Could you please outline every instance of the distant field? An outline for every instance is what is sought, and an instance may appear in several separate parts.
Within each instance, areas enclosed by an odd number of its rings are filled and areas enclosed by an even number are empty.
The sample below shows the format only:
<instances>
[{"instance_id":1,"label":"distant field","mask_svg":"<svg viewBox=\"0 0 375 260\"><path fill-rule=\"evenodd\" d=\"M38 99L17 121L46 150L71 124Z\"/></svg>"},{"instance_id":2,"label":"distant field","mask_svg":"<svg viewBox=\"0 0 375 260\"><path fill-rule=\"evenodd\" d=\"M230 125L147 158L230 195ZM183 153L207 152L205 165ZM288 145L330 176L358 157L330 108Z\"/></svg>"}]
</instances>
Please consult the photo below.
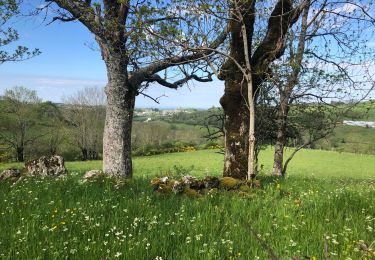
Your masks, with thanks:
<instances>
[{"instance_id":1,"label":"distant field","mask_svg":"<svg viewBox=\"0 0 375 260\"><path fill-rule=\"evenodd\" d=\"M335 130L333 134L324 139L317 142L316 147L321 148L327 150L332 150L344 152L363 153L375 155L375 129L355 126L343 125L339 125Z\"/></svg>"},{"instance_id":2,"label":"distant field","mask_svg":"<svg viewBox=\"0 0 375 260\"><path fill-rule=\"evenodd\" d=\"M359 118L362 119L364 121L375 121L375 102L374 100L362 103L353 108L353 112L356 113L362 114L363 116ZM349 117L347 117L348 120L352 119ZM357 118L356 120L358 120Z\"/></svg>"},{"instance_id":3,"label":"distant field","mask_svg":"<svg viewBox=\"0 0 375 260\"><path fill-rule=\"evenodd\" d=\"M279 180L265 176L271 167L272 149L262 151L261 159L264 164L264 172L259 178L263 187L254 189L245 197L241 197L238 192L218 191L197 199L171 194L165 195L154 192L149 184L151 176L168 174L221 175L223 156L211 150L134 158L135 179L120 185L111 180L100 180L83 184L79 180L84 170L101 168L101 161L79 162L66 162L71 173L66 180L27 178L18 183L0 182L0 259L143 259L245 259L269 259L269 250L282 259L323 259L326 255L332 259L372 259L372 251L364 252L359 245L366 243L374 250L375 225L375 156L312 150L302 150L291 164L287 179ZM17 166L21 164L0 164L0 169Z\"/></svg>"}]
</instances>

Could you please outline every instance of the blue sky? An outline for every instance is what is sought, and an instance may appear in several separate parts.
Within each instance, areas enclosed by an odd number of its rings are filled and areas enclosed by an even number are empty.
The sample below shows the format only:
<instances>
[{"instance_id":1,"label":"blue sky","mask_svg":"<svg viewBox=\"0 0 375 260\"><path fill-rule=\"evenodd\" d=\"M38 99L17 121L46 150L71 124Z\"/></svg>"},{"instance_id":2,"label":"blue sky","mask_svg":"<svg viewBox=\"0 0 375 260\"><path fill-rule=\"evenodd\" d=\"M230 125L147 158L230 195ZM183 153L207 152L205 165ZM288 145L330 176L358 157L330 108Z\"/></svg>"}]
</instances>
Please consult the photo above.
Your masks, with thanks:
<instances>
[{"instance_id":1,"label":"blue sky","mask_svg":"<svg viewBox=\"0 0 375 260\"><path fill-rule=\"evenodd\" d=\"M17 29L20 35L20 40L15 44L24 45L33 48L39 48L43 53L39 56L23 62L1 64L0 70L0 96L5 89L20 85L36 90L42 99L61 103L62 98L66 98L85 87L90 86L104 87L106 83L106 69L104 63L101 59L100 52L92 50L87 46L94 44L93 35L82 25L78 22L61 23L57 22L47 25L51 18L47 18L47 21L43 21L43 15L18 19L11 24ZM216 80L209 83L203 83L193 82L176 91L159 86L152 86L147 93L154 97L163 96L158 104L149 99L139 96L136 103L136 107L188 107L205 108L219 105L219 100L223 93L224 85L222 81ZM44 2L41 0L25 0L23 10L31 9ZM375 48L375 39L368 44Z\"/></svg>"},{"instance_id":2,"label":"blue sky","mask_svg":"<svg viewBox=\"0 0 375 260\"><path fill-rule=\"evenodd\" d=\"M106 81L106 69L99 52L92 50L88 46L94 44L94 37L87 29L78 22L62 23L58 22L48 25L42 20L43 16L15 20L11 25L17 29L20 35L20 39L15 45L23 45L32 48L38 48L43 52L40 56L21 62L2 64L0 68L0 95L5 89L20 85L36 90L42 99L57 102L61 102L62 97L68 97L80 89L89 86L105 87ZM155 97L163 95L168 96L160 98L160 105L141 96L137 98L136 107L188 107L205 108L219 105L219 100L223 93L224 83L216 79L214 82L206 83L191 82L189 86L185 86L178 90L173 90L158 86L153 86L149 89L148 94ZM29 1L28 6L37 5L40 1Z\"/></svg>"}]
</instances>

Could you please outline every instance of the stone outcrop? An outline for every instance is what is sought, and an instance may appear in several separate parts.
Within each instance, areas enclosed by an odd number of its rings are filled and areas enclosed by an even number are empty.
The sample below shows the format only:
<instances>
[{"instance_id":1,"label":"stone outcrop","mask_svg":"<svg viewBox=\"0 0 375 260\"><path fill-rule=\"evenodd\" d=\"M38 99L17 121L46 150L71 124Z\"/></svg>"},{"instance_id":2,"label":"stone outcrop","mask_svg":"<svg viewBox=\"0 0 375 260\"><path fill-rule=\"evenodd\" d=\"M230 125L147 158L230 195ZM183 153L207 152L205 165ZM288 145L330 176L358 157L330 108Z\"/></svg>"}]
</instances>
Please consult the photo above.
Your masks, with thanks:
<instances>
[{"instance_id":1,"label":"stone outcrop","mask_svg":"<svg viewBox=\"0 0 375 260\"><path fill-rule=\"evenodd\" d=\"M218 177L208 176L202 179L187 175L188 176L183 176L179 179L173 179L169 177L157 177L151 180L151 185L155 191L159 193L170 194L172 193L177 194L183 194L189 197L197 198L203 195L211 195L214 191L221 190L229 191L234 192L239 192L242 197L252 197L252 188L260 188L260 181L255 179L251 180L241 180L230 177L226 177L219 179Z\"/></svg>"},{"instance_id":2,"label":"stone outcrop","mask_svg":"<svg viewBox=\"0 0 375 260\"><path fill-rule=\"evenodd\" d=\"M8 180L9 179L14 180L18 179L21 175L21 171L17 169L7 169L3 171L2 171L0 175L0 181Z\"/></svg>"},{"instance_id":3,"label":"stone outcrop","mask_svg":"<svg viewBox=\"0 0 375 260\"><path fill-rule=\"evenodd\" d=\"M33 160L27 163L26 162L25 169L26 175L31 176L55 176L55 177L66 174L67 172L65 166L63 157L56 155L50 157L44 156L40 157L39 159Z\"/></svg>"},{"instance_id":4,"label":"stone outcrop","mask_svg":"<svg viewBox=\"0 0 375 260\"><path fill-rule=\"evenodd\" d=\"M209 189L219 188L220 184L220 179L216 177L208 176L204 178L203 181L206 188Z\"/></svg>"}]
</instances>

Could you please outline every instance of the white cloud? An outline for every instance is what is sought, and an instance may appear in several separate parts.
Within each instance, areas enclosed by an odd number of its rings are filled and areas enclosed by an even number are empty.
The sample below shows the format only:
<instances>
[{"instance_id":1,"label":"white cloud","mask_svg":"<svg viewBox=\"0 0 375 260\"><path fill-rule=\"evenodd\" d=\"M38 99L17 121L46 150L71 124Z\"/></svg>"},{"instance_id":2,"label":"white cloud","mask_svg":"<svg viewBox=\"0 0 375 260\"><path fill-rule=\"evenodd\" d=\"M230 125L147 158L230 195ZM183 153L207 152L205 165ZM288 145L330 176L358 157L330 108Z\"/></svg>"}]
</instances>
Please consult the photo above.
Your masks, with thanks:
<instances>
[{"instance_id":1,"label":"white cloud","mask_svg":"<svg viewBox=\"0 0 375 260\"><path fill-rule=\"evenodd\" d=\"M86 87L103 87L106 85L106 81L98 79L85 79L62 77L38 76L34 75L0 74L0 95L6 90L4 89L9 89L15 86L23 86L37 91L39 98L40 96L43 100L47 100L55 102L61 102L62 98L70 96L80 90Z\"/></svg>"},{"instance_id":2,"label":"white cloud","mask_svg":"<svg viewBox=\"0 0 375 260\"><path fill-rule=\"evenodd\" d=\"M36 83L43 85L47 85L50 87L73 86L103 86L107 83L105 81L101 80L78 79L64 78L44 77L38 77L34 79Z\"/></svg>"},{"instance_id":3,"label":"white cloud","mask_svg":"<svg viewBox=\"0 0 375 260\"><path fill-rule=\"evenodd\" d=\"M350 3L345 3L345 4L340 7L339 7L333 10L336 12L339 13L351 13L356 10L360 8L356 5L354 5Z\"/></svg>"}]
</instances>

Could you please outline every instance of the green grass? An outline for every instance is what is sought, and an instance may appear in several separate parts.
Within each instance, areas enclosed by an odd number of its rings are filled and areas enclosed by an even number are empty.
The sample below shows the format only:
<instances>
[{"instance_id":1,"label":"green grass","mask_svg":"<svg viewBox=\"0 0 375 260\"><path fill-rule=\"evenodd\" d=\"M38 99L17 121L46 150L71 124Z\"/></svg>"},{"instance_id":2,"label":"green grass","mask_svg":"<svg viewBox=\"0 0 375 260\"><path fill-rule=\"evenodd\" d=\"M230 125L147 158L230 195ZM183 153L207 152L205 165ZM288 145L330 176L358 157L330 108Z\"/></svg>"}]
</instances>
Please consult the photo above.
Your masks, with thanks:
<instances>
[{"instance_id":1,"label":"green grass","mask_svg":"<svg viewBox=\"0 0 375 260\"><path fill-rule=\"evenodd\" d=\"M341 153L319 150L300 150L290 164L288 170L288 176L296 176L326 178L343 178L366 179L375 179L375 156L371 155L359 155L351 153ZM216 150L200 150L200 151L181 153L163 154L154 156L134 157L134 176L141 177L160 175L172 170L174 165L190 169L191 173L196 176L213 175L220 175L223 168L223 155L219 154ZM76 171L81 172L93 169L102 169L101 161L78 162L67 162L66 165L69 171ZM271 171L272 165L273 149L269 148L262 151L260 157L260 163L264 165L262 173L266 175ZM0 170L13 167L21 167L21 164L17 163L3 164L0 164ZM287 151L287 156L292 151L291 149Z\"/></svg>"},{"instance_id":2,"label":"green grass","mask_svg":"<svg viewBox=\"0 0 375 260\"><path fill-rule=\"evenodd\" d=\"M100 161L84 162L67 162L67 168L72 172L66 180L28 178L16 184L0 183L0 259L112 259L118 254L121 259L195 259L268 259L267 251L260 245L255 233L282 259L306 256L323 259L325 243L328 247L330 259L360 259L363 254L358 248L358 241L362 240L369 244L375 239L375 156L363 156L352 154L312 150L302 150L291 164L288 178L282 181L274 180L266 175L271 166L272 150L267 148L260 156L265 170L261 176L262 188L253 190L251 198L243 198L233 192L223 192L197 199L192 199L182 196L156 194L149 185L150 177L169 173L176 174L188 171L194 175L221 175L223 157L211 150L134 158L134 179L120 187L110 180L104 180L83 184L78 180L84 170L102 167ZM0 164L2 169L11 165Z\"/></svg>"},{"instance_id":3,"label":"green grass","mask_svg":"<svg viewBox=\"0 0 375 260\"><path fill-rule=\"evenodd\" d=\"M375 121L375 101L373 100L365 102L359 104L355 107L352 109L354 113L358 113L359 115L363 115L361 119L359 120L367 121ZM350 116L346 119L351 120ZM358 120L359 119L356 119L354 120Z\"/></svg>"}]
</instances>

